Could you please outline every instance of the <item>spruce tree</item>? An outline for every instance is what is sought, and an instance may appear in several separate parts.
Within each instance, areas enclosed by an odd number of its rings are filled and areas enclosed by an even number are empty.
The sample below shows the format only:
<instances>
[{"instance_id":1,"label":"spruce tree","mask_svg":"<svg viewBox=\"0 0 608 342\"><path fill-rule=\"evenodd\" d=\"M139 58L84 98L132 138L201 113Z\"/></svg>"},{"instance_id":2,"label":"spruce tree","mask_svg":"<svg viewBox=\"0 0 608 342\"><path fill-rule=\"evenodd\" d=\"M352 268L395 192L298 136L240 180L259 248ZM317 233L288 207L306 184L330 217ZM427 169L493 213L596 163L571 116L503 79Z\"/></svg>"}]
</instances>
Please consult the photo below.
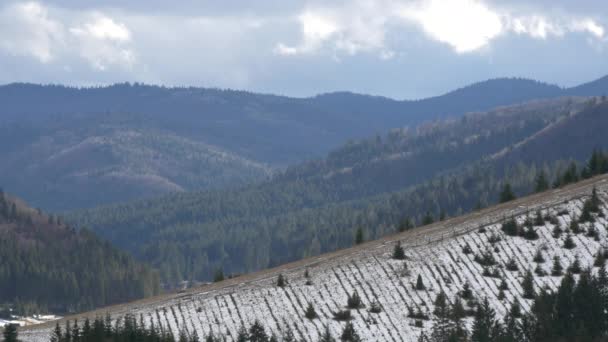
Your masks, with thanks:
<instances>
[{"instance_id":1,"label":"spruce tree","mask_svg":"<svg viewBox=\"0 0 608 342\"><path fill-rule=\"evenodd\" d=\"M425 290L425 286L422 279L421 275L418 275L415 288L420 291L421 290Z\"/></svg>"},{"instance_id":2,"label":"spruce tree","mask_svg":"<svg viewBox=\"0 0 608 342\"><path fill-rule=\"evenodd\" d=\"M563 273L563 267L561 264L559 256L555 255L553 259L553 264L551 274L553 276L561 276Z\"/></svg>"},{"instance_id":3,"label":"spruce tree","mask_svg":"<svg viewBox=\"0 0 608 342\"><path fill-rule=\"evenodd\" d=\"M316 319L318 316L312 304L312 303L309 302L305 312L305 317L310 320Z\"/></svg>"},{"instance_id":4,"label":"spruce tree","mask_svg":"<svg viewBox=\"0 0 608 342\"><path fill-rule=\"evenodd\" d=\"M283 288L287 285L287 281L286 277L283 274L279 274L277 280L277 285L278 287Z\"/></svg>"},{"instance_id":5,"label":"spruce tree","mask_svg":"<svg viewBox=\"0 0 608 342\"><path fill-rule=\"evenodd\" d=\"M269 338L262 323L256 320L252 325L249 330L249 341L252 342L268 342Z\"/></svg>"},{"instance_id":6,"label":"spruce tree","mask_svg":"<svg viewBox=\"0 0 608 342\"><path fill-rule=\"evenodd\" d=\"M549 189L549 183L547 179L546 175L544 171L541 171L537 176L535 182L535 191L536 193L543 192Z\"/></svg>"},{"instance_id":7,"label":"spruce tree","mask_svg":"<svg viewBox=\"0 0 608 342\"><path fill-rule=\"evenodd\" d=\"M399 240L394 247L392 255L393 259L400 260L404 260L406 257L404 249L401 245L401 243Z\"/></svg>"},{"instance_id":8,"label":"spruce tree","mask_svg":"<svg viewBox=\"0 0 608 342\"><path fill-rule=\"evenodd\" d=\"M61 328L59 325L59 323L57 322L50 339L51 342L63 342L63 336Z\"/></svg>"},{"instance_id":9,"label":"spruce tree","mask_svg":"<svg viewBox=\"0 0 608 342\"><path fill-rule=\"evenodd\" d=\"M536 295L535 289L534 286L534 277L531 271L527 270L521 285L522 286L523 294L523 298L529 299L533 299Z\"/></svg>"},{"instance_id":10,"label":"spruce tree","mask_svg":"<svg viewBox=\"0 0 608 342\"><path fill-rule=\"evenodd\" d=\"M478 305L472 330L471 342L491 342L495 341L498 336L495 336L495 332L497 323L495 316L495 312L490 306L488 299L484 298L483 302Z\"/></svg>"},{"instance_id":11,"label":"spruce tree","mask_svg":"<svg viewBox=\"0 0 608 342\"><path fill-rule=\"evenodd\" d=\"M355 290L352 295L348 296L347 301L347 307L351 309L357 309L363 306L361 299L357 292Z\"/></svg>"},{"instance_id":12,"label":"spruce tree","mask_svg":"<svg viewBox=\"0 0 608 342\"><path fill-rule=\"evenodd\" d=\"M405 231L413 228L413 226L412 222L409 217L407 217L403 220L402 220L398 227L398 231L400 232L404 232Z\"/></svg>"},{"instance_id":13,"label":"spruce tree","mask_svg":"<svg viewBox=\"0 0 608 342\"><path fill-rule=\"evenodd\" d=\"M333 336L332 336L328 325L326 325L325 324L324 329L319 338L319 342L335 342L335 340Z\"/></svg>"},{"instance_id":14,"label":"spruce tree","mask_svg":"<svg viewBox=\"0 0 608 342\"><path fill-rule=\"evenodd\" d=\"M351 322L347 322L344 328L343 329L340 340L343 342L359 342L362 340L361 339L355 330L353 325Z\"/></svg>"},{"instance_id":15,"label":"spruce tree","mask_svg":"<svg viewBox=\"0 0 608 342\"><path fill-rule=\"evenodd\" d=\"M237 342L245 342L249 341L249 334L245 326L241 326L237 334L236 341Z\"/></svg>"},{"instance_id":16,"label":"spruce tree","mask_svg":"<svg viewBox=\"0 0 608 342\"><path fill-rule=\"evenodd\" d=\"M501 203L505 203L513 200L517 198L516 197L511 188L511 187L510 183L505 183L502 190L500 194L499 201Z\"/></svg>"},{"instance_id":17,"label":"spruce tree","mask_svg":"<svg viewBox=\"0 0 608 342\"><path fill-rule=\"evenodd\" d=\"M364 235L362 227L358 227L355 236L355 244L362 244L364 241Z\"/></svg>"},{"instance_id":18,"label":"spruce tree","mask_svg":"<svg viewBox=\"0 0 608 342\"><path fill-rule=\"evenodd\" d=\"M564 241L563 247L568 250L572 249L576 247L576 245L570 233L568 233L565 240Z\"/></svg>"},{"instance_id":19,"label":"spruce tree","mask_svg":"<svg viewBox=\"0 0 608 342\"><path fill-rule=\"evenodd\" d=\"M4 341L5 342L17 342L18 340L18 334L17 325L15 324L9 324L4 327L3 335Z\"/></svg>"}]
</instances>

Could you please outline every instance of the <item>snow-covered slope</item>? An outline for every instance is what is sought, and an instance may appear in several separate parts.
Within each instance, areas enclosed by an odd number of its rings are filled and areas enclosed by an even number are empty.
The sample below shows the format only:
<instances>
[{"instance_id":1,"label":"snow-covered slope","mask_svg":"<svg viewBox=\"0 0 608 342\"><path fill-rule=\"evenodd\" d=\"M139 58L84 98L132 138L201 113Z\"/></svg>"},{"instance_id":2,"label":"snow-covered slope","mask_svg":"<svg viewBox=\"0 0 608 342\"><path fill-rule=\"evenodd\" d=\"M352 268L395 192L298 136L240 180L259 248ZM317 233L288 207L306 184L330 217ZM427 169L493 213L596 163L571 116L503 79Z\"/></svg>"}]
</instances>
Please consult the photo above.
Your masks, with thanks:
<instances>
[{"instance_id":1,"label":"snow-covered slope","mask_svg":"<svg viewBox=\"0 0 608 342\"><path fill-rule=\"evenodd\" d=\"M564 188L529 197L354 247L349 249L304 260L266 271L213 284L190 291L109 308L86 314L92 318L110 312L115 318L125 314L142 315L146 323L172 330L177 335L180 330L204 336L211 332L225 334L231 342L240 327L261 320L267 329L278 334L289 326L300 339L315 342L326 324L337 337L345 323L334 320L334 312L346 309L347 297L357 291L366 307L352 311L352 324L365 341L416 341L421 332L432 327L433 300L442 289L452 301L468 282L477 299L487 297L498 314L505 314L516 299L525 311L529 309L532 300L523 298L522 279L527 270L534 271L540 263L532 261L539 250L546 261L539 265L550 275L534 276L537 290L543 287L556 288L562 277L550 276L553 256L559 256L565 269L578 256L582 267L593 266L594 256L606 247L608 220L598 216L594 224L600 237L590 237L585 233L591 223L580 224L584 233L571 235L576 245L573 249L563 248L566 232L557 239L552 236L556 221L565 232L573 220L578 220L584 202L596 186L601 202L602 213L608 211L608 176L602 176ZM533 219L537 210L553 218L553 223L547 221L535 228L540 237L536 240L505 236L500 227L505 218L515 217L521 225L528 213ZM508 285L504 299L499 299L499 286L501 279L482 275L485 268L474 260L476 256L489 251L496 260L498 272ZM20 334L24 341L43 341L48 339L52 325L29 327ZM398 240L405 249L407 260L393 260L392 252ZM308 320L304 315L308 303L312 303L319 315L318 319ZM276 286L277 276L281 273L288 278L288 286L281 288ZM410 312L419 312L430 316L430 321L410 318ZM505 266L513 257L519 270L510 272ZM381 313L373 313L368 310L374 301L382 307ZM420 274L426 290L417 290L415 285ZM469 245L472 253L464 253L464 245ZM311 278L304 277L307 269Z\"/></svg>"}]
</instances>

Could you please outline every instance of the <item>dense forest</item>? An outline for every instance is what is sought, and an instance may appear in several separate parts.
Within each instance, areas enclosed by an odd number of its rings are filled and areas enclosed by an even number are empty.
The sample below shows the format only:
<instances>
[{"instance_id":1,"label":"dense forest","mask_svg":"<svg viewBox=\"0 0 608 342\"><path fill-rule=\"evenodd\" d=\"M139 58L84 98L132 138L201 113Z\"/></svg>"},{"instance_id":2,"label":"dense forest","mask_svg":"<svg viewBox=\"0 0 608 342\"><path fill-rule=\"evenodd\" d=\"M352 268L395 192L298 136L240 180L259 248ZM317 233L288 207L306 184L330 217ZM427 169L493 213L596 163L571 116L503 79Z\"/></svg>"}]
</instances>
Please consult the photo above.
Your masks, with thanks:
<instances>
[{"instance_id":1,"label":"dense forest","mask_svg":"<svg viewBox=\"0 0 608 342\"><path fill-rule=\"evenodd\" d=\"M465 113L489 110L498 106L519 104L538 99L552 99L568 96L599 96L608 92L608 77L578 87L566 89L524 79L496 79L479 83L436 97L414 101L405 101L348 93L335 93L306 98L293 98L228 90L195 88L171 88L132 84L119 84L107 87L77 88L49 85L15 84L0 86L0 101L3 105L0 117L0 159L0 183L35 206L55 211L62 211L151 197L174 192L219 189L242 186L265 180L276 171L299 162L321 157L350 139L358 139L399 127L415 127L424 122L462 117Z\"/></svg>"},{"instance_id":2,"label":"dense forest","mask_svg":"<svg viewBox=\"0 0 608 342\"><path fill-rule=\"evenodd\" d=\"M67 313L85 310L114 303L124 302L159 293L159 278L156 272L136 261L126 253L119 251L107 242L101 240L88 230L76 230L63 223L56 217L30 208L4 193L0 192L0 263L0 304L9 304L16 309L13 313L22 314L30 314L41 312Z\"/></svg>"},{"instance_id":3,"label":"dense forest","mask_svg":"<svg viewBox=\"0 0 608 342\"><path fill-rule=\"evenodd\" d=\"M536 180L541 174L552 181L569 168L576 167L589 155L591 140L598 147L607 147L600 131L588 136L584 143L575 141L560 155L534 158L533 162L515 162L511 156L517 154L520 161L532 151L553 148L560 138L550 133L565 126L587 130L586 117L606 112L608 103L596 100L588 101L561 100L506 108L491 113L468 115L462 119L423 126L413 132L395 131L386 136L350 144L332 153L326 160L310 162L291 169L269 182L236 190L180 194L156 199L72 213L66 217L69 221L87 227L160 270L165 282L176 282L183 279L210 280L218 269L227 274L248 272L348 246L353 243L356 229L362 230L365 239L376 238L404 227L459 214L497 202L505 184L509 182L515 194L526 194L534 189Z\"/></svg>"}]
</instances>

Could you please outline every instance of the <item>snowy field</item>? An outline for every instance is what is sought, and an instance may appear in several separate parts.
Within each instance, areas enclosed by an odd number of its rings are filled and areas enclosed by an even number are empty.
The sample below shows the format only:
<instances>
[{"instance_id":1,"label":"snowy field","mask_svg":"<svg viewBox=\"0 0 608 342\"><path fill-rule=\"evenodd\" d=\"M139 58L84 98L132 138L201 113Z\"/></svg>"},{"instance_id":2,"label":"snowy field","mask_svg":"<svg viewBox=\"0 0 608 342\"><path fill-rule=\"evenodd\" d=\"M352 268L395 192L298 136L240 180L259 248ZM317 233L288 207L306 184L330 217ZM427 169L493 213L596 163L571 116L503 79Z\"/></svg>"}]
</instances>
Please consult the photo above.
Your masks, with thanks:
<instances>
[{"instance_id":1,"label":"snowy field","mask_svg":"<svg viewBox=\"0 0 608 342\"><path fill-rule=\"evenodd\" d=\"M523 298L521 282L527 270L534 272L539 266L549 275L534 277L536 290L546 287L553 289L561 282L561 276L550 276L554 256L558 256L565 269L578 257L583 268L593 266L596 254L606 248L608 220L595 214L596 222L580 224L581 234L571 234L576 247L569 249L563 248L567 233L557 238L552 235L556 224L567 232L571 220L578 220L585 200L590 197L593 186L597 186L602 212L608 214L608 187L605 176L591 182L587 181L569 188L518 201L365 244L360 247L310 259L266 272L200 288L190 292L142 301L108 309L115 318L128 312L143 317L146 324L171 330L177 336L180 330L203 337L210 333L226 335L231 342L242 325L249 326L256 320L262 321L266 329L279 335L290 326L297 338L315 342L326 324L335 336L339 336L345 323L334 319L334 312L346 309L347 297L356 291L360 296L365 307L352 311L352 324L365 341L416 341L422 331L428 331L432 325L433 300L442 289L452 301L468 282L477 300L487 297L499 315L504 315L514 301L519 301L524 310L528 310L532 300ZM522 226L528 214L533 221L538 209L545 216L553 218L553 223L547 220L534 228L540 237L535 240L506 236L501 229L501 223L513 216ZM484 253L492 254L497 263L487 271L495 271L508 283L503 299L499 299L501 279L484 275L484 266L473 260ZM48 341L51 324L25 329L20 336L25 341ZM406 260L393 260L392 253L397 240L405 247ZM309 301L320 317L310 321L304 314ZM283 288L275 286L279 272L286 276L289 284ZM410 312L419 312L430 316L429 320L410 318ZM382 311L374 314L368 310L373 302L380 304ZM419 274L425 286L425 290L417 290L415 285ZM586 234L592 224L596 228L598 237L591 237ZM505 267L512 258L517 265L517 270L510 271ZM542 253L545 263L533 262L536 253ZM105 315L104 310L89 315ZM304 277L307 269L310 277Z\"/></svg>"}]
</instances>

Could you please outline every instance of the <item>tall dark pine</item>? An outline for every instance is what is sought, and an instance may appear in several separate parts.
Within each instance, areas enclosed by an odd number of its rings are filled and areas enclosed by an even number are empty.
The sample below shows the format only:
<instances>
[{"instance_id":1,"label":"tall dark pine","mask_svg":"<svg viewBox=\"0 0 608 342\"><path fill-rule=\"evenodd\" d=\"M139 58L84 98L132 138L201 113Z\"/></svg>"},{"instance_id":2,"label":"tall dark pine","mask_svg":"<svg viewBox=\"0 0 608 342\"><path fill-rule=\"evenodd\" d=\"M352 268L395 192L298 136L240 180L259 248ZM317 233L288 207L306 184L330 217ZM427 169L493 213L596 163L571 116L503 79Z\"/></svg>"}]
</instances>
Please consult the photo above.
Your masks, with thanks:
<instances>
[{"instance_id":1,"label":"tall dark pine","mask_svg":"<svg viewBox=\"0 0 608 342\"><path fill-rule=\"evenodd\" d=\"M17 342L18 340L18 336L17 325L15 324L8 324L4 329L3 335L4 339L4 342Z\"/></svg>"},{"instance_id":2,"label":"tall dark pine","mask_svg":"<svg viewBox=\"0 0 608 342\"><path fill-rule=\"evenodd\" d=\"M540 172L536 178L535 183L535 192L540 193L538 192L543 192L549 189L550 186L546 175L544 171L540 171Z\"/></svg>"},{"instance_id":3,"label":"tall dark pine","mask_svg":"<svg viewBox=\"0 0 608 342\"><path fill-rule=\"evenodd\" d=\"M495 311L491 308L489 302L487 298L485 298L482 303L478 305L472 330L471 342L491 342L496 341L496 335L495 337L497 323Z\"/></svg>"},{"instance_id":4,"label":"tall dark pine","mask_svg":"<svg viewBox=\"0 0 608 342\"><path fill-rule=\"evenodd\" d=\"M355 244L360 244L364 242L364 236L363 229L360 227L358 227L356 232L355 239Z\"/></svg>"},{"instance_id":5,"label":"tall dark pine","mask_svg":"<svg viewBox=\"0 0 608 342\"><path fill-rule=\"evenodd\" d=\"M501 204L502 203L508 202L513 200L517 198L516 197L511 188L511 187L510 183L505 183L501 192L499 200Z\"/></svg>"}]
</instances>

